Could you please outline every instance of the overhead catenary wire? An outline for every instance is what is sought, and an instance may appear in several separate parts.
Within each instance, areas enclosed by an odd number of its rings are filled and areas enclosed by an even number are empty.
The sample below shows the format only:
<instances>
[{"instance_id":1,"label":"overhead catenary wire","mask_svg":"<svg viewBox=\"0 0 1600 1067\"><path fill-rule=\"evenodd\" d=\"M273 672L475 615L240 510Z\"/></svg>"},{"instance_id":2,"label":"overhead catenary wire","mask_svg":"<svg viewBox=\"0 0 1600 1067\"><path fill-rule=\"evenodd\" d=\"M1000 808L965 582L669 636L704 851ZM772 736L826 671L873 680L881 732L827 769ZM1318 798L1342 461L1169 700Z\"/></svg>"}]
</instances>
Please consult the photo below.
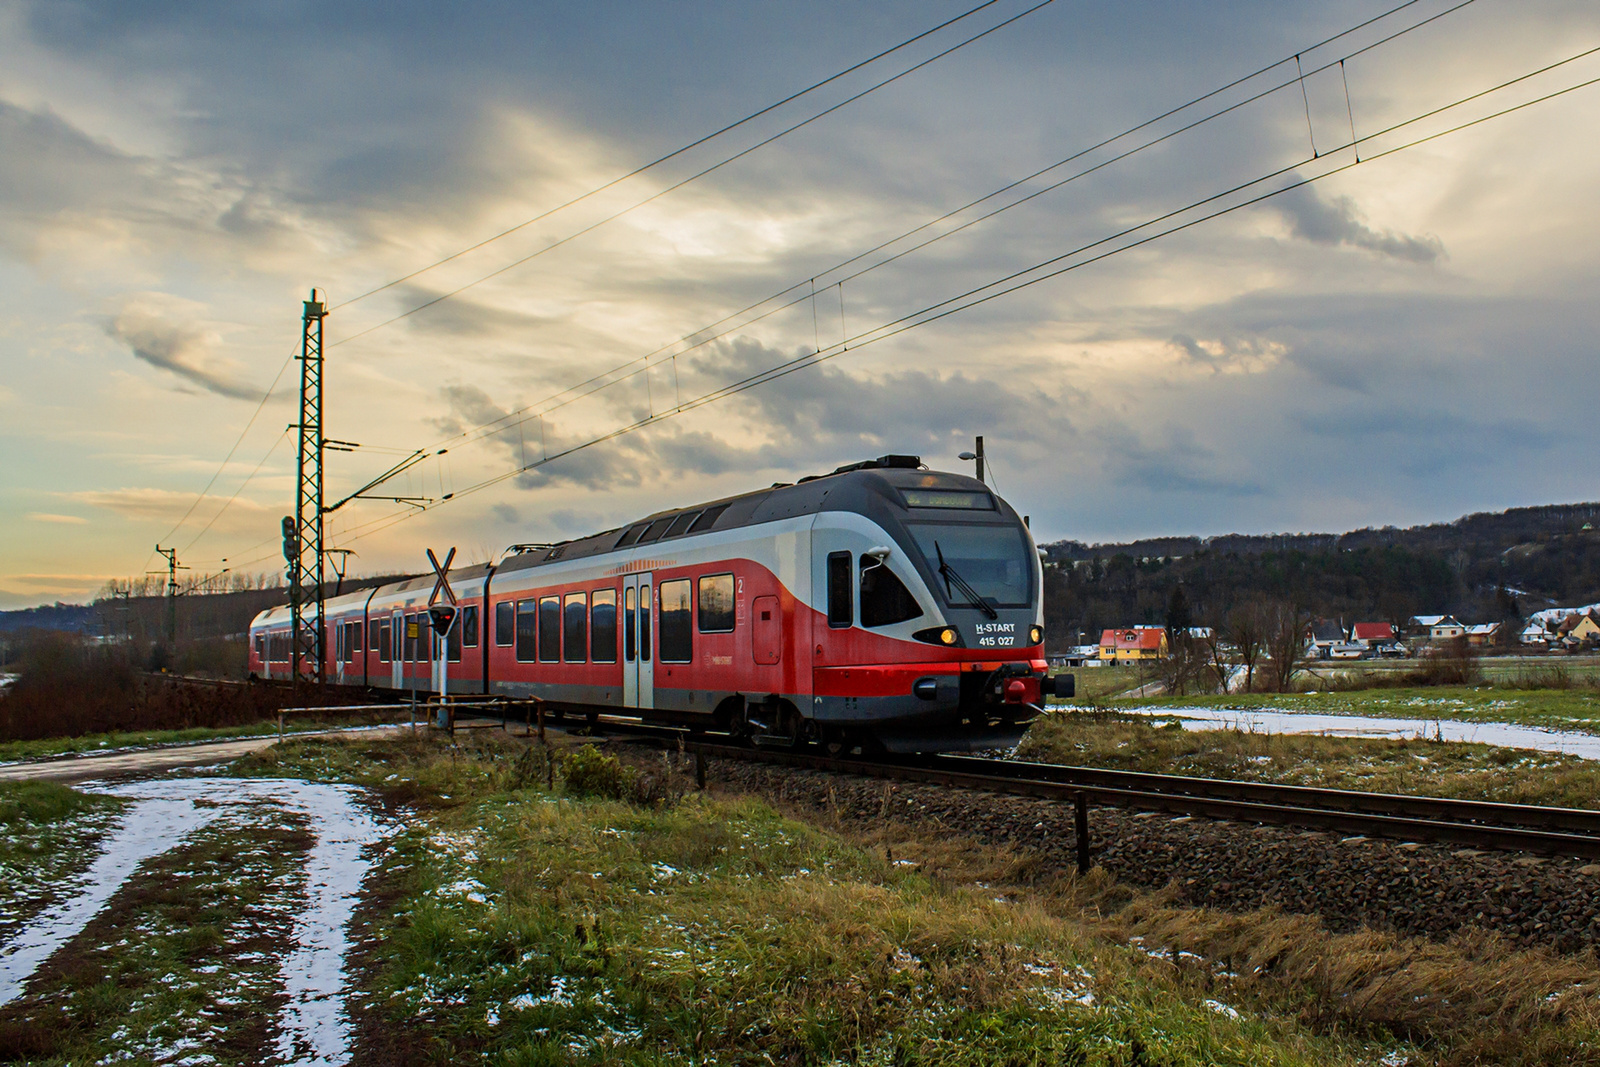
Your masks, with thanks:
<instances>
[{"instance_id":1,"label":"overhead catenary wire","mask_svg":"<svg viewBox=\"0 0 1600 1067\"><path fill-rule=\"evenodd\" d=\"M652 414L549 455L540 461L484 479L456 492L457 500L559 459L808 368L835 357L887 339L1212 220L1350 170L1600 83L1600 77L1589 79L1370 154L1360 162L1343 163L1230 204L1041 274L1036 273L1085 251L1170 220L1235 194L1440 114L1600 51L1592 48L1571 57L1417 115L1323 152L1162 214L1103 238L866 330L820 352L806 354L706 392L669 411ZM346 539L355 540L415 516L417 512L373 519L374 528Z\"/></svg>"},{"instance_id":2,"label":"overhead catenary wire","mask_svg":"<svg viewBox=\"0 0 1600 1067\"><path fill-rule=\"evenodd\" d=\"M581 194L476 243L390 281L367 290L332 307L329 311L337 311L378 294L489 245L570 207L574 206L785 106L993 6L1001 0L985 0L976 6L782 98Z\"/></svg>"},{"instance_id":3,"label":"overhead catenary wire","mask_svg":"<svg viewBox=\"0 0 1600 1067\"><path fill-rule=\"evenodd\" d=\"M1030 7L846 98L751 145L659 190L632 204L568 234L475 279L329 344L328 349L338 347L378 331L453 298L654 202L802 128L859 100L873 92L897 81L1051 4L1055 0L1039 0Z\"/></svg>"},{"instance_id":4,"label":"overhead catenary wire","mask_svg":"<svg viewBox=\"0 0 1600 1067\"><path fill-rule=\"evenodd\" d=\"M811 298L807 292L748 320L741 317L834 273L1068 164L1298 59L1300 55L1319 49L1417 4L1419 0L1407 1L1234 80L1024 176L867 249L662 346L533 403L438 441L435 446L492 435L499 425L538 409L544 415L570 402L562 397L582 398L647 371L650 360L682 344L690 347L677 352L690 351L725 336L730 330L720 328L739 320L731 329L744 328ZM1300 82L1306 76L1303 72L1073 174L830 283L840 287L841 321L843 325L843 284L1030 201ZM1310 71L1314 75L1372 50L1468 6L1476 0L1463 0Z\"/></svg>"}]
</instances>

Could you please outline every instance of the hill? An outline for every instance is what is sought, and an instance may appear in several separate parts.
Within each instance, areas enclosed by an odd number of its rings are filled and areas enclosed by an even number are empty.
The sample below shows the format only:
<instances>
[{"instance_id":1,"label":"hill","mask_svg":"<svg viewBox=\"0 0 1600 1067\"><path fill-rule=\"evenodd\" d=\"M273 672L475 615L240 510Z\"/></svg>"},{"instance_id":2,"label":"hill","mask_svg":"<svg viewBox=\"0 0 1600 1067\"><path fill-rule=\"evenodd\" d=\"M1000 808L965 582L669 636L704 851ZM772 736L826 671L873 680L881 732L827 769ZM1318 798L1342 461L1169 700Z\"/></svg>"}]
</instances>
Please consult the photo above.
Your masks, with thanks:
<instances>
[{"instance_id":1,"label":"hill","mask_svg":"<svg viewBox=\"0 0 1600 1067\"><path fill-rule=\"evenodd\" d=\"M1079 630L1092 642L1105 627L1162 622L1173 587L1182 584L1198 623L1217 623L1237 604L1261 597L1293 600L1322 616L1402 623L1412 615L1449 613L1470 621L1517 621L1536 610L1600 601L1600 502L1520 508L1465 516L1455 521L1404 528L1366 528L1341 534L1318 533L1156 538L1094 546L1066 540L1041 546L1046 556L1046 613L1052 648L1076 643Z\"/></svg>"}]
</instances>

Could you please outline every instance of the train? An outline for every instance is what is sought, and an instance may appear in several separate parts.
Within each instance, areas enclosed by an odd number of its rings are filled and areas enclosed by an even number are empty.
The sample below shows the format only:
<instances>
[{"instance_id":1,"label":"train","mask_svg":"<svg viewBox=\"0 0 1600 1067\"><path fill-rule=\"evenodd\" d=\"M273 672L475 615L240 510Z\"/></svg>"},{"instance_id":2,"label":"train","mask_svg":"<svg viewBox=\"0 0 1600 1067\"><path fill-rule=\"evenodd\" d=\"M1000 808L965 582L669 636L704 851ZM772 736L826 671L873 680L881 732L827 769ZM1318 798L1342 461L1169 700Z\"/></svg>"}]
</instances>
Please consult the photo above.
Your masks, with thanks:
<instances>
[{"instance_id":1,"label":"train","mask_svg":"<svg viewBox=\"0 0 1600 1067\"><path fill-rule=\"evenodd\" d=\"M431 574L325 600L325 681L393 693L432 692L540 700L553 717L619 715L700 732L718 731L753 743L895 753L987 750L1015 745L1050 695L1071 696L1072 676L1048 674L1044 653L1041 561L1027 522L984 482L964 475L928 469L917 456L888 455L752 492L653 514L622 527L562 543L513 546L498 563L453 568L448 576L459 607L444 636L430 627L429 604L437 579ZM287 604L260 613L250 628L250 672L255 678L288 679L291 673L291 613Z\"/></svg>"}]
</instances>

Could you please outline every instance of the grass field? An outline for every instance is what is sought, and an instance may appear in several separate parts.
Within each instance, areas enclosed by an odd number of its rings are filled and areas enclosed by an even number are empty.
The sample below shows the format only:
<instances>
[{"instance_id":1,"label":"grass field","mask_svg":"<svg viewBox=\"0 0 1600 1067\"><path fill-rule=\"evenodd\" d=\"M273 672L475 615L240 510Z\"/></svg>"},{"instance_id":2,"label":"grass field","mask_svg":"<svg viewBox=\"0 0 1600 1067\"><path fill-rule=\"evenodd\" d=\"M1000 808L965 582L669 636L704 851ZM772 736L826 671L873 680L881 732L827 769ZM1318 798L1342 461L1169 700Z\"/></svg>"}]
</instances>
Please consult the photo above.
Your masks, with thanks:
<instances>
[{"instance_id":1,"label":"grass field","mask_svg":"<svg viewBox=\"0 0 1600 1067\"><path fill-rule=\"evenodd\" d=\"M543 752L488 731L457 739L295 740L237 762L233 774L353 782L368 787L400 828L369 884L351 969L357 1064L461 1063L534 1064L1082 1064L1103 1066L1227 1064L1429 1065L1596 1063L1595 963L1515 950L1475 935L1445 946L1374 934L1328 935L1314 920L1268 912L1236 917L1170 906L1160 894L1131 893L1097 872L1080 880L1003 849L905 825L852 833L745 796L693 792L691 780L658 761L628 768L591 750L563 753L555 790L546 790ZM233 1064L271 1059L272 959L282 951L303 835L291 823L274 835L217 821L154 864L118 895L27 998L0 1009L0 1058L59 1064L182 1054ZM21 847L0 857L67 875L118 805L56 787L0 786L0 835Z\"/></svg>"},{"instance_id":2,"label":"grass field","mask_svg":"<svg viewBox=\"0 0 1600 1067\"><path fill-rule=\"evenodd\" d=\"M1275 710L1408 718L1423 720L1446 719L1509 723L1600 732L1600 692L1582 689L1518 689L1479 686L1391 688L1282 694L1237 694L1149 698L1102 701L1107 707L1194 707Z\"/></svg>"},{"instance_id":3,"label":"grass field","mask_svg":"<svg viewBox=\"0 0 1600 1067\"><path fill-rule=\"evenodd\" d=\"M72 737L0 742L0 763L69 755L113 751L122 749L276 735L278 730L277 719L226 727L103 733ZM285 727L285 734L313 732L378 722L394 722L406 713L403 707L381 716L364 713L339 716L299 715L291 717Z\"/></svg>"},{"instance_id":4,"label":"grass field","mask_svg":"<svg viewBox=\"0 0 1600 1067\"><path fill-rule=\"evenodd\" d=\"M1051 762L1149 772L1396 793L1407 793L1584 808L1600 808L1600 762L1567 755L1496 747L1482 744L1414 739L1388 740L1222 730L1189 731L1170 720L1098 711L1052 713L1034 724L1018 753L1021 757Z\"/></svg>"}]
</instances>

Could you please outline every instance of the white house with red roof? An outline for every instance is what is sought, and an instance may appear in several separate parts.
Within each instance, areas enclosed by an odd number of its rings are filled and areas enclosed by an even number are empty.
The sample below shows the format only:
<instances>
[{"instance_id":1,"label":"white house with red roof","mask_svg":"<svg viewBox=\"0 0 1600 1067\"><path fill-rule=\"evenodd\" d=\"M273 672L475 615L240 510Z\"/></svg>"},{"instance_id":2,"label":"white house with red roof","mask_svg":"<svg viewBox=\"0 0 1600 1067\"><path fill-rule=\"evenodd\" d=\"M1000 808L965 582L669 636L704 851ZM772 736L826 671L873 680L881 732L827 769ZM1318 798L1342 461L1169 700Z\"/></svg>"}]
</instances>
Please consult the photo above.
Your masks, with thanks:
<instances>
[{"instance_id":1,"label":"white house with red roof","mask_svg":"<svg viewBox=\"0 0 1600 1067\"><path fill-rule=\"evenodd\" d=\"M1376 645L1393 643L1398 637L1394 624L1386 622L1358 622L1353 625L1349 642L1371 648Z\"/></svg>"}]
</instances>

